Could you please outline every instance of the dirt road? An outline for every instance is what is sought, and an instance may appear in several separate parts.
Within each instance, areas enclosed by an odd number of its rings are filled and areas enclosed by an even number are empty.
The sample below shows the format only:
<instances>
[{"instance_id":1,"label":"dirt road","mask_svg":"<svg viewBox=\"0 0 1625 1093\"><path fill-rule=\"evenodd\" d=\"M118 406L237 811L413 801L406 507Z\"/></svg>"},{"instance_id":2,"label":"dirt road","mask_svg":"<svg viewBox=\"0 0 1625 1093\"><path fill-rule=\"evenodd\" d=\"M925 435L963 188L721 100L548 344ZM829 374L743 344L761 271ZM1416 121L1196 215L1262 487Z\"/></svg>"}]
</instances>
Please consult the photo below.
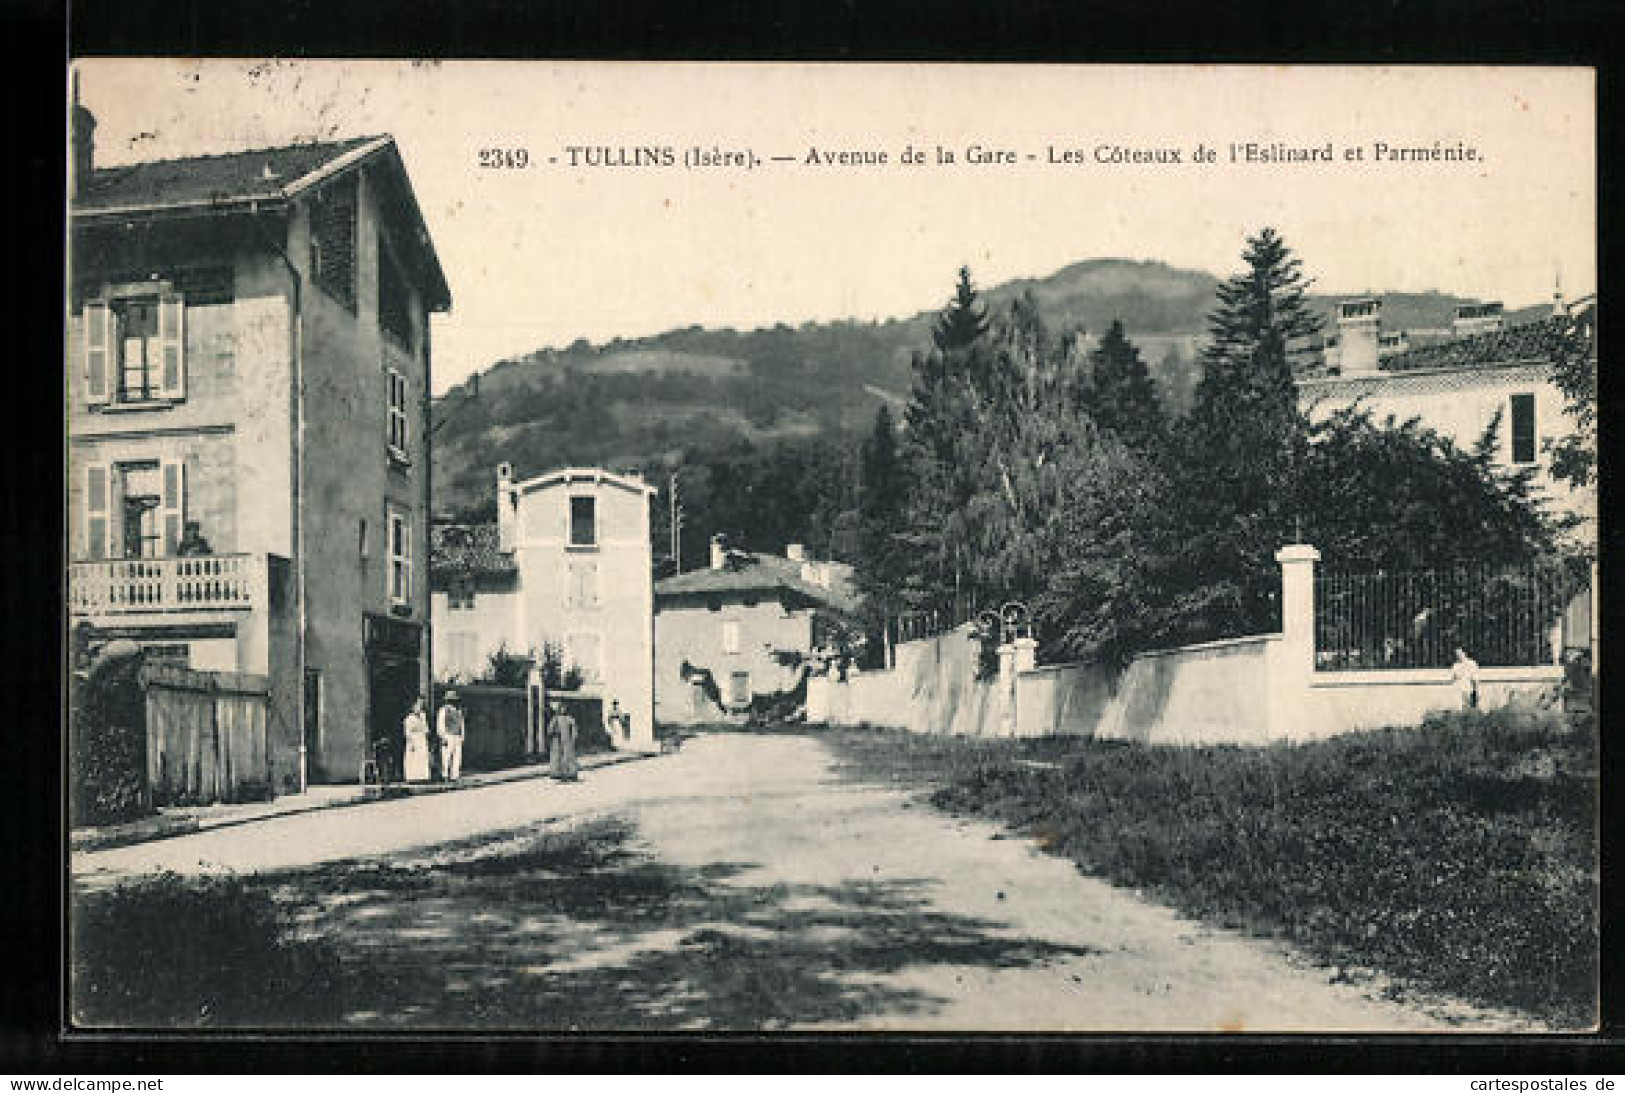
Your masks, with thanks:
<instances>
[{"instance_id":1,"label":"dirt road","mask_svg":"<svg viewBox=\"0 0 1625 1093\"><path fill-rule=\"evenodd\" d=\"M1458 1004L1390 1001L1376 981L1340 982L1283 946L1196 924L1138 896L1095 879L991 824L944 817L910 794L842 779L825 747L812 737L708 736L692 740L680 753L602 771L577 788L530 782L306 815L83 856L75 873L104 880L158 869L264 871L317 934L342 939L404 977L374 1006L346 1016L355 1025L537 1028L857 1028L899 1030L1174 1030L1207 1031L1503 1029L1516 1022ZM591 832L584 845L558 849L568 830Z\"/></svg>"}]
</instances>

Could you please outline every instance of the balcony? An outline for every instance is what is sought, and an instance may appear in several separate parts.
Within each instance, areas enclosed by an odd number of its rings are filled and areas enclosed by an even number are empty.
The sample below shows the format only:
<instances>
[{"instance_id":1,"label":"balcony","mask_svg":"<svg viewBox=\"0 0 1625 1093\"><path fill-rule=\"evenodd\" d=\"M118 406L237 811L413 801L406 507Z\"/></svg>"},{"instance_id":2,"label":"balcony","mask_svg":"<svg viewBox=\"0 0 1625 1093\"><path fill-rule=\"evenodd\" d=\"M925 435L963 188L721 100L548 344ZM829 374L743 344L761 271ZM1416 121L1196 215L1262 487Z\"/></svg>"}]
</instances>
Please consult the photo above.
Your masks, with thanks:
<instances>
[{"instance_id":1,"label":"balcony","mask_svg":"<svg viewBox=\"0 0 1625 1093\"><path fill-rule=\"evenodd\" d=\"M267 556L238 554L114 560L72 563L68 588L70 614L77 616L104 616L251 610L265 605L267 584Z\"/></svg>"}]
</instances>

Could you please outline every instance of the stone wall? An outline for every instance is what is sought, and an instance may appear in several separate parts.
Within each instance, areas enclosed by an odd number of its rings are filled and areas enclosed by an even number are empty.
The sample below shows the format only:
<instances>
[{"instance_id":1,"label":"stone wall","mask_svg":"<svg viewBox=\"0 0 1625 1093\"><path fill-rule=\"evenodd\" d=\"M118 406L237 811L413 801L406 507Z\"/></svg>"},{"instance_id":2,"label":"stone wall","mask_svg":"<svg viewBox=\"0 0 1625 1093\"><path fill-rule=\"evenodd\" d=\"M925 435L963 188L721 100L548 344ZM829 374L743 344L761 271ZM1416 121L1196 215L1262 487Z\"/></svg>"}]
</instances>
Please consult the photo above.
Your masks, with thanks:
<instances>
[{"instance_id":1,"label":"stone wall","mask_svg":"<svg viewBox=\"0 0 1625 1093\"><path fill-rule=\"evenodd\" d=\"M1313 643L1315 550L1301 545L1281 550L1283 631L1141 654L1119 674L1093 665L1057 665L1016 672L1001 680L975 680L977 649L966 628L897 647L895 669L858 675L842 683L823 676L809 681L808 721L841 725L868 724L955 735L1082 735L1152 744L1203 745L1251 745L1320 738L1344 732L1418 723L1430 713L1460 707L1460 698L1448 670L1316 672ZM1484 708L1551 700L1563 679L1559 666L1481 669L1479 702Z\"/></svg>"}]
</instances>

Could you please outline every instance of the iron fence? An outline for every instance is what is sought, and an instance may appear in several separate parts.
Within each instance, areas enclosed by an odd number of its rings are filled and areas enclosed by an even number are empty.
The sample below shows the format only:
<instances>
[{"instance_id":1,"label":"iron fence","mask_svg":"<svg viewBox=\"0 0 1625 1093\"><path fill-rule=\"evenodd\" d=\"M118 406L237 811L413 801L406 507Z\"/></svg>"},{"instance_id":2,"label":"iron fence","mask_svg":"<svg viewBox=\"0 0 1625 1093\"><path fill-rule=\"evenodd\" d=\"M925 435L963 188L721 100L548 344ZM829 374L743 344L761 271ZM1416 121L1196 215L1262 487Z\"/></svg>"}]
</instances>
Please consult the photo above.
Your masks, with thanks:
<instances>
[{"instance_id":1,"label":"iron fence","mask_svg":"<svg viewBox=\"0 0 1625 1093\"><path fill-rule=\"evenodd\" d=\"M958 603L944 608L904 612L888 621L893 643L923 640L941 635L977 618L978 606L974 597L967 597Z\"/></svg>"},{"instance_id":2,"label":"iron fence","mask_svg":"<svg viewBox=\"0 0 1625 1093\"><path fill-rule=\"evenodd\" d=\"M1315 663L1318 670L1400 669L1448 667L1458 646L1484 667L1542 666L1558 663L1563 649L1562 623L1579 597L1587 597L1587 574L1572 567L1554 564L1512 568L1472 567L1432 571L1356 573L1323 572L1315 577Z\"/></svg>"}]
</instances>

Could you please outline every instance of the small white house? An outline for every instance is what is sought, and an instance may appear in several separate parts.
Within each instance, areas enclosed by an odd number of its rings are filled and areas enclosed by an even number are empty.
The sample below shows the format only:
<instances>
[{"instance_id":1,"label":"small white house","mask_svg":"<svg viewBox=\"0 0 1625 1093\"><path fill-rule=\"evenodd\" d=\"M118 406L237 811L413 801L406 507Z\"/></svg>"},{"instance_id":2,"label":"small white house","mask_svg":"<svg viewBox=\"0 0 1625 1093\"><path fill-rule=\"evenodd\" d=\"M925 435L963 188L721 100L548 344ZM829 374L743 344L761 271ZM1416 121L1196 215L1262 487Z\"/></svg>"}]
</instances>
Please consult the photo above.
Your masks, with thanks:
<instances>
[{"instance_id":1,"label":"small white house","mask_svg":"<svg viewBox=\"0 0 1625 1093\"><path fill-rule=\"evenodd\" d=\"M630 716L632 748L654 749L653 585L649 501L656 491L637 478L594 468L566 468L517 482L506 462L498 467L496 526L443 528L437 532L432 595L435 661L442 674L476 672L499 646L519 654L538 653L551 644L583 675L583 692L601 699L606 712L614 701Z\"/></svg>"},{"instance_id":2,"label":"small white house","mask_svg":"<svg viewBox=\"0 0 1625 1093\"><path fill-rule=\"evenodd\" d=\"M1577 491L1550 477L1548 443L1572 430L1563 395L1553 383L1553 361L1565 328L1573 322L1586 326L1595 322L1595 300L1567 306L1558 298L1549 317L1509 326L1499 303L1462 305L1450 331L1383 332L1379 298L1348 300L1340 306L1337 333L1327 340L1321 364L1298 382L1299 402L1315 421L1355 404L1371 411L1375 420L1415 418L1465 448L1471 448L1499 414L1499 459L1509 467L1531 467L1540 494L1555 508L1594 518L1593 491Z\"/></svg>"}]
</instances>

